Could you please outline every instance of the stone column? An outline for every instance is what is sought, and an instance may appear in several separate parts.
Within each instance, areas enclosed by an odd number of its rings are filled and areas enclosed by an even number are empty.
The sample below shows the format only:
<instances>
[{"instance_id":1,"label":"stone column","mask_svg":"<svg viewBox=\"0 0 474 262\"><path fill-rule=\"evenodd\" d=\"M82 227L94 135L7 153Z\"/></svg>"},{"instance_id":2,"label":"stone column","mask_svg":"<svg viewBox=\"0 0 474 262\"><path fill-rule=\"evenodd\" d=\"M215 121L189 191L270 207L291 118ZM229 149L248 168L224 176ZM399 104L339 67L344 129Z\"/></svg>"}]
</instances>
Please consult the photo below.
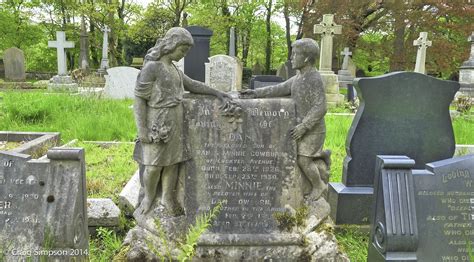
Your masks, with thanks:
<instances>
[{"instance_id":1,"label":"stone column","mask_svg":"<svg viewBox=\"0 0 474 262\"><path fill-rule=\"evenodd\" d=\"M432 42L428 40L428 33L426 32L420 32L420 35L418 39L414 40L413 44L414 46L418 46L415 69L414 71L420 73L425 74L426 72L425 68L426 52L427 47L431 46Z\"/></svg>"},{"instance_id":2,"label":"stone column","mask_svg":"<svg viewBox=\"0 0 474 262\"><path fill-rule=\"evenodd\" d=\"M100 74L104 75L109 67L108 60L108 31L109 33L111 31L109 27L106 24L102 30L102 31L104 34L103 38L102 57L100 69L98 70Z\"/></svg>"},{"instance_id":3,"label":"stone column","mask_svg":"<svg viewBox=\"0 0 474 262\"><path fill-rule=\"evenodd\" d=\"M229 56L231 56L235 57L236 55L235 37L235 28L231 26L230 31L229 49Z\"/></svg>"},{"instance_id":4,"label":"stone column","mask_svg":"<svg viewBox=\"0 0 474 262\"><path fill-rule=\"evenodd\" d=\"M334 23L334 14L326 14L323 16L323 20L321 24L314 25L314 34L321 34L321 47L319 69L325 86L328 106L335 106L343 102L344 96L339 93L339 86L337 76L332 70L333 37L333 36L337 34L341 34L342 30L342 26Z\"/></svg>"},{"instance_id":5,"label":"stone column","mask_svg":"<svg viewBox=\"0 0 474 262\"><path fill-rule=\"evenodd\" d=\"M461 85L461 87L460 91L474 98L474 32L471 32L473 33L469 36L468 40L471 44L471 47L470 56L468 60L464 62L460 68L459 81Z\"/></svg>"}]
</instances>

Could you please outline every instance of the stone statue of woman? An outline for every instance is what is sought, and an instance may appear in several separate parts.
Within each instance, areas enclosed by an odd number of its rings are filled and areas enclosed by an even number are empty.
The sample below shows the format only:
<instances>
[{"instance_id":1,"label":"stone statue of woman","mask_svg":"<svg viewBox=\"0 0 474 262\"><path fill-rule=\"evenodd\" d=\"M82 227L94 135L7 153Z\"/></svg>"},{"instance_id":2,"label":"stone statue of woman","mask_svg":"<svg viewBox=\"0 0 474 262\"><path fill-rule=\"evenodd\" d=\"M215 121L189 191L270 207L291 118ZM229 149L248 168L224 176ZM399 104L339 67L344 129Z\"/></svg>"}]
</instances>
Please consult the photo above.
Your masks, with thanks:
<instances>
[{"instance_id":1,"label":"stone statue of woman","mask_svg":"<svg viewBox=\"0 0 474 262\"><path fill-rule=\"evenodd\" d=\"M177 192L178 172L180 163L190 159L189 147L183 133L183 94L185 90L195 93L213 95L219 98L224 106L228 106L230 96L220 91L211 88L201 82L193 80L187 76L174 65L172 61L177 61L184 57L193 44L192 35L184 28L174 27L167 32L162 40L158 42L146 55L144 65L137 79L135 90L135 97L134 110L140 145L137 159L144 169L143 174L144 198L139 207L144 214L150 211L156 197L159 183L161 180L161 203L167 211L174 215L182 214L182 209L177 200Z\"/></svg>"}]
</instances>

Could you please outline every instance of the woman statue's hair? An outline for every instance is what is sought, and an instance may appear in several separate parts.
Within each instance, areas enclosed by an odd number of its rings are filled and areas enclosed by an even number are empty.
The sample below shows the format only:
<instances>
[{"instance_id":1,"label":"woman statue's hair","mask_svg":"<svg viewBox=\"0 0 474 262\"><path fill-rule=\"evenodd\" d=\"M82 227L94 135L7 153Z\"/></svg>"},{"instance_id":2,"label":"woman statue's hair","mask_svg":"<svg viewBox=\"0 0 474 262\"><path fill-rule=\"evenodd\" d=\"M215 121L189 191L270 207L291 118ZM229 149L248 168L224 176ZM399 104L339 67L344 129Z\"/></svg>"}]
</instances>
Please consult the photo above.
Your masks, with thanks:
<instances>
[{"instance_id":1,"label":"woman statue's hair","mask_svg":"<svg viewBox=\"0 0 474 262\"><path fill-rule=\"evenodd\" d=\"M163 56L167 54L171 53L179 46L183 45L187 45L192 46L194 43L193 39L190 33L185 29L181 27L174 27L169 29L165 35L162 39L158 39L154 47L148 50L146 57L145 55L144 64L148 61L157 61Z\"/></svg>"}]
</instances>

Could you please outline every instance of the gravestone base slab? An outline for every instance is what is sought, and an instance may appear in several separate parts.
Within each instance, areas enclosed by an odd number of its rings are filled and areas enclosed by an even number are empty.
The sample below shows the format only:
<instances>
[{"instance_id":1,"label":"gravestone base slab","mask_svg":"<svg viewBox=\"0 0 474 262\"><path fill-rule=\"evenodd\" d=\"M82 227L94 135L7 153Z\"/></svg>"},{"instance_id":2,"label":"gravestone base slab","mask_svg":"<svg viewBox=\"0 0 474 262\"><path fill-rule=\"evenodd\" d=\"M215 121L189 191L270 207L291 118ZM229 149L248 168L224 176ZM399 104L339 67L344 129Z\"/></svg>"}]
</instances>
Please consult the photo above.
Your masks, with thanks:
<instances>
[{"instance_id":1,"label":"gravestone base slab","mask_svg":"<svg viewBox=\"0 0 474 262\"><path fill-rule=\"evenodd\" d=\"M379 262L391 261L393 262L418 261L417 257L415 252L387 252L384 254L380 254L382 253L378 252L374 245L375 244L369 244L368 255L368 260L366 261L375 262Z\"/></svg>"},{"instance_id":2,"label":"gravestone base slab","mask_svg":"<svg viewBox=\"0 0 474 262\"><path fill-rule=\"evenodd\" d=\"M339 87L338 76L331 71L320 71L321 76L326 92L327 103L329 107L337 106L338 105L344 102L344 95L340 94L339 91Z\"/></svg>"},{"instance_id":3,"label":"gravestone base slab","mask_svg":"<svg viewBox=\"0 0 474 262\"><path fill-rule=\"evenodd\" d=\"M372 206L373 192L373 187L348 187L341 183L329 183L328 196L328 201L331 206L331 217L336 225L347 224L365 225L369 224L370 208ZM353 211L357 209L357 213Z\"/></svg>"},{"instance_id":4,"label":"gravestone base slab","mask_svg":"<svg viewBox=\"0 0 474 262\"><path fill-rule=\"evenodd\" d=\"M50 83L48 85L48 91L59 91L76 92L78 91L78 87L77 83L74 82L71 76L63 76L57 75L50 79Z\"/></svg>"}]
</instances>

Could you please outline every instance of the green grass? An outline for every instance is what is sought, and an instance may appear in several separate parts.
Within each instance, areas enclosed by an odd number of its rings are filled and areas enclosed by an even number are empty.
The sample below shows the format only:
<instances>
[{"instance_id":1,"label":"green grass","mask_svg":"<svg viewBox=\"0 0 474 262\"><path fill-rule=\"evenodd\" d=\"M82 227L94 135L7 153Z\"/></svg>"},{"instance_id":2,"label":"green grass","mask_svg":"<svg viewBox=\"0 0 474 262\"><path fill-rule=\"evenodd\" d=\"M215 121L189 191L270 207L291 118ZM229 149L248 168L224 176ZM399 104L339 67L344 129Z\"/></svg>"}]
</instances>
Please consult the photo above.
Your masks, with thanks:
<instances>
[{"instance_id":1,"label":"green grass","mask_svg":"<svg viewBox=\"0 0 474 262\"><path fill-rule=\"evenodd\" d=\"M99 99L63 93L57 94L47 94L44 92L20 92L8 91L0 94L0 115L0 130L57 132L61 132L62 141L67 142L73 139L85 140L122 141L133 141L136 134L135 124L132 109L128 107L133 104L131 100L122 101L106 99Z\"/></svg>"},{"instance_id":2,"label":"green grass","mask_svg":"<svg viewBox=\"0 0 474 262\"><path fill-rule=\"evenodd\" d=\"M345 252L349 256L350 261L355 262L360 262L367 261L367 257L369 238L369 234L361 232L356 226L340 226L335 231L335 235L338 242L340 246L341 251Z\"/></svg>"},{"instance_id":3,"label":"green grass","mask_svg":"<svg viewBox=\"0 0 474 262\"><path fill-rule=\"evenodd\" d=\"M78 142L72 146L77 147L81 147L85 149L86 165L87 187L88 197L93 198L111 198L114 202L118 203L118 196L120 192L138 168L137 164L132 158L134 145L129 143L124 143L113 145L104 145L93 143Z\"/></svg>"}]
</instances>

